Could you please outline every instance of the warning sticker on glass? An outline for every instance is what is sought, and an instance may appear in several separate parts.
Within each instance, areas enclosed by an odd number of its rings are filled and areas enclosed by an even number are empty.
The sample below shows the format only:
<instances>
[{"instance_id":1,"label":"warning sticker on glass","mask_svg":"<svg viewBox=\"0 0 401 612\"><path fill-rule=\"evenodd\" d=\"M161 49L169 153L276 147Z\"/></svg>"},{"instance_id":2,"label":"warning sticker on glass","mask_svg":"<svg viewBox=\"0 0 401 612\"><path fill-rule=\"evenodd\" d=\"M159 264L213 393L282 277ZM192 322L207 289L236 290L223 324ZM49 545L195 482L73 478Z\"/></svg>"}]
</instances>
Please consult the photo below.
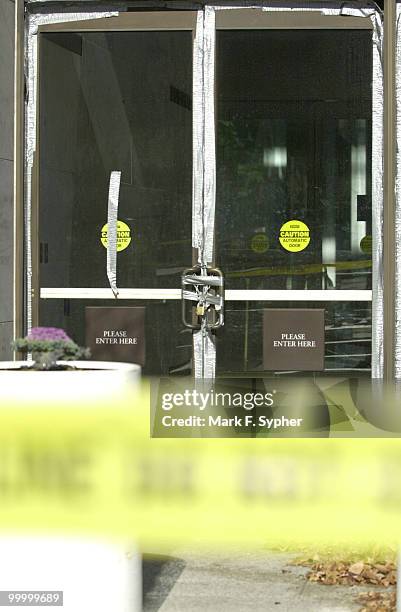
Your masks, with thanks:
<instances>
[{"instance_id":1,"label":"warning sticker on glass","mask_svg":"<svg viewBox=\"0 0 401 612\"><path fill-rule=\"evenodd\" d=\"M360 248L363 253L367 254L371 254L372 252L372 236L370 235L366 235L361 239L360 244Z\"/></svg>"},{"instance_id":2,"label":"warning sticker on glass","mask_svg":"<svg viewBox=\"0 0 401 612\"><path fill-rule=\"evenodd\" d=\"M122 221L118 220L117 223L117 252L122 251L128 247L131 242L131 232L130 228L127 224ZM101 234L101 242L106 249L108 245L108 225L107 223L102 227Z\"/></svg>"},{"instance_id":3,"label":"warning sticker on glass","mask_svg":"<svg viewBox=\"0 0 401 612\"><path fill-rule=\"evenodd\" d=\"M298 252L303 250L310 244L310 231L308 226L300 220L290 220L283 224L280 230L279 240L282 247L288 251L293 252Z\"/></svg>"},{"instance_id":4,"label":"warning sticker on glass","mask_svg":"<svg viewBox=\"0 0 401 612\"><path fill-rule=\"evenodd\" d=\"M251 250L257 253L264 253L268 250L269 246L269 241L267 235L264 233L259 233L254 235L251 241Z\"/></svg>"}]
</instances>

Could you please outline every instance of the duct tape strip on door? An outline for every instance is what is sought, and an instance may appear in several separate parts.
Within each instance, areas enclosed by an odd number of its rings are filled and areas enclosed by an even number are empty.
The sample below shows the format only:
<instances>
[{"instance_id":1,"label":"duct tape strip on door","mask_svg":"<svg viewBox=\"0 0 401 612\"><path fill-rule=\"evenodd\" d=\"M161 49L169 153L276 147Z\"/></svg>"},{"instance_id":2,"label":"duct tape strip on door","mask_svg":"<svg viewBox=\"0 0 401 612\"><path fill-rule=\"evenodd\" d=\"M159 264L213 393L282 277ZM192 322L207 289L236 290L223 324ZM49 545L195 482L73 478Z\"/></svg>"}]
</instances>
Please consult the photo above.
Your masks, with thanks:
<instances>
[{"instance_id":1,"label":"duct tape strip on door","mask_svg":"<svg viewBox=\"0 0 401 612\"><path fill-rule=\"evenodd\" d=\"M395 374L396 378L401 378L401 251L398 245L401 245L401 151L400 147L401 139L401 4L397 3L396 49L396 110L397 114L396 131L396 140L398 144L396 155L396 216L395 220L396 250L396 285L395 290L396 294L395 299L396 332L395 345Z\"/></svg>"},{"instance_id":2,"label":"duct tape strip on door","mask_svg":"<svg viewBox=\"0 0 401 612\"><path fill-rule=\"evenodd\" d=\"M112 171L110 177L108 203L108 218L107 241L107 275L109 283L115 297L118 298L117 279L117 227L118 213L119 197L121 178L121 171Z\"/></svg>"},{"instance_id":3,"label":"duct tape strip on door","mask_svg":"<svg viewBox=\"0 0 401 612\"><path fill-rule=\"evenodd\" d=\"M197 18L197 27L194 45L193 127L193 142L194 146L193 155L194 162L193 169L193 188L192 245L198 252L198 262L204 271L213 260L216 176L215 133L215 115L214 111L215 101L215 12L213 7L205 7L205 11L199 11ZM201 330L193 332L194 376L198 378L214 379L215 374L216 349L212 332L207 327L207 319L203 316Z\"/></svg>"}]
</instances>

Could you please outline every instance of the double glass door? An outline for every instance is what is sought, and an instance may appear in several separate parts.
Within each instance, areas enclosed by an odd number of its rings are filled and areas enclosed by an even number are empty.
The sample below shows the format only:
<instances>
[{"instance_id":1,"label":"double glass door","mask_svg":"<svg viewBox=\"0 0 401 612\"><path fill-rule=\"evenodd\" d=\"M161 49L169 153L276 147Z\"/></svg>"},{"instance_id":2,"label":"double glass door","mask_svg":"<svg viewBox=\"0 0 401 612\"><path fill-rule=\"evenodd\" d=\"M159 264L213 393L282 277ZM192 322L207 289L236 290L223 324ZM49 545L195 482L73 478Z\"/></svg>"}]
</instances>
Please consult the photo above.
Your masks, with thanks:
<instances>
[{"instance_id":1,"label":"double glass door","mask_svg":"<svg viewBox=\"0 0 401 612\"><path fill-rule=\"evenodd\" d=\"M200 180L214 186L210 211L201 217L204 246L211 254L209 265L221 269L225 285L224 325L209 334L215 347L216 375L255 376L266 371L263 348L267 309L325 309L324 366L326 372L350 371L370 374L372 326L372 33L369 20L292 13L282 14L240 9L216 11L211 30L202 11L131 13L112 18L42 27L39 34L38 209L38 234L33 238L38 292L34 323L64 328L79 344L85 344L86 324L85 314L88 307L143 307L146 345L143 373L153 375L192 374L196 348L193 331L182 323L181 278L183 271L198 262L198 252L193 242L193 228L198 223L193 200ZM107 216L109 180L112 171L121 172L118 212L117 276L118 296L114 297L107 275ZM285 231L295 225L308 239L302 243L285 239ZM214 52L208 75L198 61L210 52L210 43ZM200 159L197 155L199 140L210 147ZM214 111L211 130L208 103ZM193 307L192 322L198 318Z\"/></svg>"}]
</instances>

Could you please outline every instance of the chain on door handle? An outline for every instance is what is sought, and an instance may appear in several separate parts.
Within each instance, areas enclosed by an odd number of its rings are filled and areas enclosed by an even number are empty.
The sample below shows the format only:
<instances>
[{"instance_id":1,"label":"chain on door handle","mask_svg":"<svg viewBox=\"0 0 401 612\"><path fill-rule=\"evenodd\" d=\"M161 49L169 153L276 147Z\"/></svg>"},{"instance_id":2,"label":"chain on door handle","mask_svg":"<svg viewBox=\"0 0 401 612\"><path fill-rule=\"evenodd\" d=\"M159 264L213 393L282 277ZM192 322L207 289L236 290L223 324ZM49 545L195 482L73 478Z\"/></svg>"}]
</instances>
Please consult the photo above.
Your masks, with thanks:
<instances>
[{"instance_id":1,"label":"chain on door handle","mask_svg":"<svg viewBox=\"0 0 401 612\"><path fill-rule=\"evenodd\" d=\"M198 265L184 270L182 277L182 317L183 323L186 327L194 330L198 330L204 327L210 330L216 330L224 325L224 280L222 272L218 268L204 267ZM196 302L195 311L198 323L189 322L186 315L186 301ZM214 311L216 314L216 319L214 322L211 315Z\"/></svg>"}]
</instances>

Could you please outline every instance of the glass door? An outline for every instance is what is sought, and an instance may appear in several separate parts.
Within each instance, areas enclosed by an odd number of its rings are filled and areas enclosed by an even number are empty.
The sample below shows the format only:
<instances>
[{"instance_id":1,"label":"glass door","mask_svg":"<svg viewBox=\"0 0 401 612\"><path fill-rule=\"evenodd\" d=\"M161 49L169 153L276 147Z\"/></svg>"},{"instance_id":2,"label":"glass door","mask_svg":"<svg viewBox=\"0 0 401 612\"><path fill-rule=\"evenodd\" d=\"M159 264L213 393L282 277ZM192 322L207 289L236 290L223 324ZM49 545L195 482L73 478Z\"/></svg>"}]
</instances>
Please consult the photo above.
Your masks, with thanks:
<instances>
[{"instance_id":1,"label":"glass door","mask_svg":"<svg viewBox=\"0 0 401 612\"><path fill-rule=\"evenodd\" d=\"M352 20L323 17L320 24L306 23L298 17L277 18L275 13L230 10L217 12L216 51L216 140L217 144L216 263L224 272L226 292L225 326L217 335L217 371L219 375L252 376L273 368L266 356L266 337L271 309L294 310L296 318L305 310L324 309L324 371L329 372L345 371L371 374L372 287L372 32L367 26L369 20Z\"/></svg>"},{"instance_id":2,"label":"glass door","mask_svg":"<svg viewBox=\"0 0 401 612\"><path fill-rule=\"evenodd\" d=\"M38 209L37 272L39 297L35 323L64 327L77 342L87 344L88 324L93 308L134 308L143 329L142 363L145 375L253 376L276 371L266 360L265 339L271 309L282 311L324 310L324 371L371 372L372 307L372 35L370 19L331 16L293 11L284 15L256 9L218 10L208 7L203 11L132 13L106 19L41 27L39 32L38 147ZM118 294L115 298L107 273L109 192L112 172L119 175L118 213L116 218ZM100 345L113 343L116 329L109 325ZM226 286L222 305L222 275Z\"/></svg>"},{"instance_id":3,"label":"glass door","mask_svg":"<svg viewBox=\"0 0 401 612\"><path fill-rule=\"evenodd\" d=\"M191 230L192 192L192 126L193 40L196 28L196 13L170 13L132 13L113 18L48 26L41 29L39 43L39 246L38 250L40 294L38 320L39 324L63 327L78 343L87 344L88 308L140 308L144 326L142 363L145 374L167 374L175 371L191 373L192 351L191 331L183 328L181 321L181 271L192 264ZM117 229L117 268L118 300L113 296L107 275L108 201L111 172L120 172Z\"/></svg>"}]
</instances>

